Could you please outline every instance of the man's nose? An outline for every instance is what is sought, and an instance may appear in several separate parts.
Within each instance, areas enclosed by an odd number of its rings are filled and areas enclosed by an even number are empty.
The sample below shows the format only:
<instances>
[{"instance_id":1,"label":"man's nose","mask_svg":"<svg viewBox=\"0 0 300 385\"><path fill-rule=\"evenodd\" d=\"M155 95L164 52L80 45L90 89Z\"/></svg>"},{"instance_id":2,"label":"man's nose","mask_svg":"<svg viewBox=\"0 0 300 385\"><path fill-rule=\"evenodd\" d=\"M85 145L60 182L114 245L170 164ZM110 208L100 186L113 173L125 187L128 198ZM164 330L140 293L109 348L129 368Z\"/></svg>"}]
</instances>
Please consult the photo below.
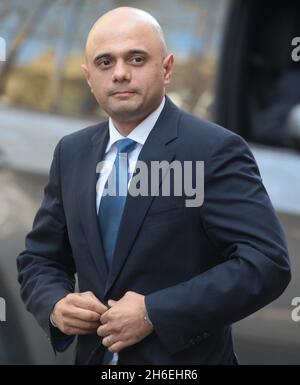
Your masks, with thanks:
<instances>
[{"instance_id":1,"label":"man's nose","mask_svg":"<svg viewBox=\"0 0 300 385\"><path fill-rule=\"evenodd\" d=\"M118 60L116 64L113 71L112 80L115 82L129 81L131 77L129 66L122 60Z\"/></svg>"}]
</instances>

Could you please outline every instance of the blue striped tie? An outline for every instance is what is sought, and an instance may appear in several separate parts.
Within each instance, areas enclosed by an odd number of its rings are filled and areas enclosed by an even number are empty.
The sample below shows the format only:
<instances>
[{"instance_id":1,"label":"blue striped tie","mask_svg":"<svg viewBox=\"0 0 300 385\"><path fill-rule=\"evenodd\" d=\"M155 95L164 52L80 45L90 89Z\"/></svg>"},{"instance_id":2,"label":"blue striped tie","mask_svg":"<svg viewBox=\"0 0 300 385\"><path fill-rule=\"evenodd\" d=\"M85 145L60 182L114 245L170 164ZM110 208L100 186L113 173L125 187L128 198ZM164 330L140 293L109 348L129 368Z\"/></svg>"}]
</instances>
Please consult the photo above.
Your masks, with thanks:
<instances>
[{"instance_id":1,"label":"blue striped tie","mask_svg":"<svg viewBox=\"0 0 300 385\"><path fill-rule=\"evenodd\" d=\"M115 186L115 194L104 194L101 199L98 213L105 255L108 266L110 268L112 261L113 252L114 250L122 215L126 200L128 181L129 181L128 168L128 153L134 149L136 142L128 138L117 141L117 154L112 171L109 176L108 181L106 182L105 188L109 187L109 180L112 181Z\"/></svg>"}]
</instances>

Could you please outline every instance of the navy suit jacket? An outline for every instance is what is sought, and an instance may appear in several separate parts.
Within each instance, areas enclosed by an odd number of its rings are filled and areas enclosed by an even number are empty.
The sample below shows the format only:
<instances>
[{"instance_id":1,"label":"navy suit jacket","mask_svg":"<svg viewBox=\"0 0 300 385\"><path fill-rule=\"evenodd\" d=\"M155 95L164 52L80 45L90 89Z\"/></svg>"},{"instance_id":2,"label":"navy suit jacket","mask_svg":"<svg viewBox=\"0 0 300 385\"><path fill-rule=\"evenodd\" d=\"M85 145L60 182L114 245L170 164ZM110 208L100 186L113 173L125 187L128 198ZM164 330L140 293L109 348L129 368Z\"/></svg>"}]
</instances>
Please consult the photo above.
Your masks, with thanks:
<instances>
[{"instance_id":1,"label":"navy suit jacket","mask_svg":"<svg viewBox=\"0 0 300 385\"><path fill-rule=\"evenodd\" d=\"M17 258L22 297L29 311L33 313L51 340L55 348L63 335L49 326L49 315L55 303L74 289L74 274L77 272L80 292L91 291L104 303L109 299L119 300L128 290L144 294L149 316L154 326L154 332L139 343L120 352L118 364L231 364L235 362L230 325L258 310L279 296L290 281L289 259L284 234L263 184L255 161L245 141L239 136L219 126L197 118L180 110L167 98L163 111L143 147L139 158L148 164L152 161L204 161L204 202L201 207L185 207L186 196L128 196L124 210L113 258L112 268L108 271L105 261L96 210L96 164L103 158L109 135L108 122L100 123L64 137L56 147L43 201L34 221L33 228L26 238L26 249ZM76 363L99 364L104 353L99 336L95 335L78 336Z\"/></svg>"}]
</instances>

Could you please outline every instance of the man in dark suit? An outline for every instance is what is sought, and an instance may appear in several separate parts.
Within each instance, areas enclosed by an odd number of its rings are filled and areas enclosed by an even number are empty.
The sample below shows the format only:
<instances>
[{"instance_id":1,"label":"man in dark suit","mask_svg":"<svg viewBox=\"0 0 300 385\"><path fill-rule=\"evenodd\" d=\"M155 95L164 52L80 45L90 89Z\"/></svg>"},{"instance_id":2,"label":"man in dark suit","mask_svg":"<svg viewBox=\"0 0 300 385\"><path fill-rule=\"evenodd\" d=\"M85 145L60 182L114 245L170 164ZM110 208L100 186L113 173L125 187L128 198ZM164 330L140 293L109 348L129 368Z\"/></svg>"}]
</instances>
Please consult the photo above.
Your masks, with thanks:
<instances>
[{"instance_id":1,"label":"man in dark suit","mask_svg":"<svg viewBox=\"0 0 300 385\"><path fill-rule=\"evenodd\" d=\"M290 269L285 237L261 179L255 160L243 139L223 128L197 118L178 109L164 93L172 74L173 54L168 54L160 25L149 14L136 9L123 7L110 11L98 20L88 36L84 69L89 86L99 104L109 114L109 120L64 137L56 147L44 198L26 242L26 248L17 259L22 299L50 338L55 351L64 351L78 334L76 362L95 364L236 364L231 335L231 324L258 310L279 296L290 282ZM175 160L179 163L204 161L204 203L196 208L187 204L188 193L176 194L174 181L167 196L161 193L136 195L132 193L132 182L137 174L137 161L143 162L150 169L153 162L167 162L170 171ZM118 176L117 187L122 179L130 190L124 194L104 194L114 169ZM78 275L79 293L74 293L74 273ZM101 160L110 165L97 173ZM168 172L160 176L159 193ZM190 181L195 185L196 178L193 174Z\"/></svg>"}]
</instances>

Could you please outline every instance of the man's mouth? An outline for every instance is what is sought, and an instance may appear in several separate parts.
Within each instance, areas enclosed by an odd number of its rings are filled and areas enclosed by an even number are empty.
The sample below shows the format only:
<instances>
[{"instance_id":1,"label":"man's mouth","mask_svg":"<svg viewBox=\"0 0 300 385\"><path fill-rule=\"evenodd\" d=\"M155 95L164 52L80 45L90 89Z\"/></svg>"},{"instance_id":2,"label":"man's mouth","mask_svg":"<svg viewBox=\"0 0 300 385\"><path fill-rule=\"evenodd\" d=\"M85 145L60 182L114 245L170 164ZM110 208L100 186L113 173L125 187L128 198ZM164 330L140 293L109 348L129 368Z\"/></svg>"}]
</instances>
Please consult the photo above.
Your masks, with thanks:
<instances>
[{"instance_id":1,"label":"man's mouth","mask_svg":"<svg viewBox=\"0 0 300 385\"><path fill-rule=\"evenodd\" d=\"M123 97L121 96L126 97L131 96L137 93L133 91L129 91L125 90L126 91L117 91L112 93L113 96L119 96Z\"/></svg>"}]
</instances>

